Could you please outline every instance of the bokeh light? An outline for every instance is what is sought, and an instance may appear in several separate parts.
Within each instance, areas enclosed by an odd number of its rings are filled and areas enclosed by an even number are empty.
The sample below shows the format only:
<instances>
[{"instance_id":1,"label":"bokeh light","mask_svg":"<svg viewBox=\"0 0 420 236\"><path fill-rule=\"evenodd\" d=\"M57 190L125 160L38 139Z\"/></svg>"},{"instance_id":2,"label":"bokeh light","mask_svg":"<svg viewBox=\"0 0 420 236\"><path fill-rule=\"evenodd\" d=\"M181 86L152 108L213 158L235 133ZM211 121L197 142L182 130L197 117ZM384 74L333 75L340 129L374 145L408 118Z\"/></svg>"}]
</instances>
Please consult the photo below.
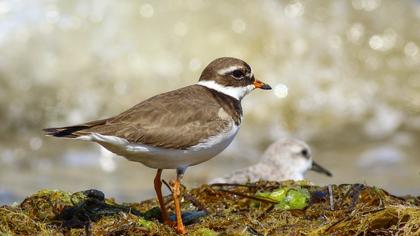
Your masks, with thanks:
<instances>
[{"instance_id":1,"label":"bokeh light","mask_svg":"<svg viewBox=\"0 0 420 236\"><path fill-rule=\"evenodd\" d=\"M186 181L188 186L205 182L217 176L256 162L266 146L281 136L289 135L304 139L313 147L315 159L335 173L333 180L309 174L309 178L318 183L362 182L383 187L396 194L419 194L420 177L419 173L420 133L420 2L380 0L324 1L276 0L252 1L207 1L197 0L173 1L117 1L105 0L83 1L24 1L0 0L0 121L0 204L2 191L19 199L41 188L58 188L70 191L97 188L122 200L131 200L154 195L151 185L153 170L112 155L91 144L74 141L58 140L42 136L41 128L78 123L114 115L153 95L195 83L204 67L213 59L222 56L232 56L242 58L252 66L256 78L271 84L274 89L270 92L256 91L243 100L245 119L238 137L225 152L209 162L190 169ZM377 162L393 163L388 165L381 165L372 172L368 169Z\"/></svg>"}]
</instances>

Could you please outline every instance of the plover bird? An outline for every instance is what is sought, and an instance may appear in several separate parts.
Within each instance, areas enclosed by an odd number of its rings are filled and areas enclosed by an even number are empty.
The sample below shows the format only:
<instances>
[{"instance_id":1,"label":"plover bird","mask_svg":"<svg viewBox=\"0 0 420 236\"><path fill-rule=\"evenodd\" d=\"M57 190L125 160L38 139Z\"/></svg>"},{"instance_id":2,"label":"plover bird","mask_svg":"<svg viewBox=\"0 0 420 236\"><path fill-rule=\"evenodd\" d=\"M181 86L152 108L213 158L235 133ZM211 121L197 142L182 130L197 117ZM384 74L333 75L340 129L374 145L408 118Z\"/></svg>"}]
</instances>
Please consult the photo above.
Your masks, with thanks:
<instances>
[{"instance_id":1,"label":"plover bird","mask_svg":"<svg viewBox=\"0 0 420 236\"><path fill-rule=\"evenodd\" d=\"M255 182L259 180L279 181L290 180L301 180L304 178L304 174L309 170L320 172L328 176L333 176L329 171L313 161L310 148L307 144L299 140L291 138L282 138L269 146L258 163L252 166L232 172L231 174L211 180L210 183L238 183Z\"/></svg>"},{"instance_id":2,"label":"plover bird","mask_svg":"<svg viewBox=\"0 0 420 236\"><path fill-rule=\"evenodd\" d=\"M186 233L185 228L182 222L179 198L180 192L180 182L187 168L211 159L225 149L232 141L239 129L242 117L241 99L256 88L267 90L272 89L269 85L255 79L251 67L242 60L224 56L213 61L203 70L198 83L172 91L157 95L142 102L114 117L89 122L82 124L57 128L48 128L44 130L48 135L96 142L115 154L122 156L132 161L139 162L158 171L154 180L154 186L160 206L164 223L173 225L168 218L168 213L165 207L161 190L161 174L163 169L176 169L177 176L175 180L171 181L176 217L176 229L178 233Z\"/></svg>"}]
</instances>

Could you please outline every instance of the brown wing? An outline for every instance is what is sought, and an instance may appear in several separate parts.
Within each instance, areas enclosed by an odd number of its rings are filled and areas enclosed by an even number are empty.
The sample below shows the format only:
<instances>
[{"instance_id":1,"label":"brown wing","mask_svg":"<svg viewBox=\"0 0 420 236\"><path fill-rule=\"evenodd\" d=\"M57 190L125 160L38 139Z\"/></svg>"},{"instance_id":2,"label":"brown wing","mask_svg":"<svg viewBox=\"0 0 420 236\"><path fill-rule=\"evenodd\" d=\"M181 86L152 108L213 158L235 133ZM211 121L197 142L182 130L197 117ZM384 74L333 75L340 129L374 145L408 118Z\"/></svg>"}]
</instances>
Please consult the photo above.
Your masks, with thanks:
<instances>
[{"instance_id":1,"label":"brown wing","mask_svg":"<svg viewBox=\"0 0 420 236\"><path fill-rule=\"evenodd\" d=\"M96 122L90 122L82 125L67 127L67 129L73 127L74 132L71 132L72 138L94 132L105 135L110 135L120 137L126 139L130 142L151 145L156 147L186 149L197 144L201 141L226 129L231 124L232 120L222 118L218 116L220 105L218 100L214 98L214 95L205 88L197 85L193 85L153 97L140 103L128 110L114 117Z\"/></svg>"}]
</instances>

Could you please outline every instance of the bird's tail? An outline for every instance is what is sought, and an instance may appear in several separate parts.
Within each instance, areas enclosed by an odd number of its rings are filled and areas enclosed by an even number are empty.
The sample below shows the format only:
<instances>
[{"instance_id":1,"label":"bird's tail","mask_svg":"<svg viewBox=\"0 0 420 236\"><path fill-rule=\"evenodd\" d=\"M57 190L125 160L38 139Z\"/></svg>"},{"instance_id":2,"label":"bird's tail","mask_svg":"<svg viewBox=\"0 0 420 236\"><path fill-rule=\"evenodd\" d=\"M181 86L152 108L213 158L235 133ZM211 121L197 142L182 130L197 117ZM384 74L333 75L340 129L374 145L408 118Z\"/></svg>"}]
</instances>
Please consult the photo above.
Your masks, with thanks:
<instances>
[{"instance_id":1,"label":"bird's tail","mask_svg":"<svg viewBox=\"0 0 420 236\"><path fill-rule=\"evenodd\" d=\"M104 120L99 120L90 122L83 124L71 126L52 128L47 128L43 129L47 136L61 137L70 138L74 138L78 137L83 133L78 133L81 131L86 130L95 126L105 124L108 119L102 119Z\"/></svg>"}]
</instances>

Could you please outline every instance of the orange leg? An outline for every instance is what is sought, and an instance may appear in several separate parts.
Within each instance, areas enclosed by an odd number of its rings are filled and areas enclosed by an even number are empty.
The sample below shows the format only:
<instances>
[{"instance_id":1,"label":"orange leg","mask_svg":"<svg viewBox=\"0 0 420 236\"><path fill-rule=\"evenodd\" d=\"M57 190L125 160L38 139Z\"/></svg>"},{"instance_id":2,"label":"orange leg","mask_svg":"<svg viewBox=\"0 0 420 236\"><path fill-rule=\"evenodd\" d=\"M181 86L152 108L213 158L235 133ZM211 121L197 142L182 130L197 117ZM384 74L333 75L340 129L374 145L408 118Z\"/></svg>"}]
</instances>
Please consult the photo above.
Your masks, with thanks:
<instances>
[{"instance_id":1,"label":"orange leg","mask_svg":"<svg viewBox=\"0 0 420 236\"><path fill-rule=\"evenodd\" d=\"M182 220L181 213L180 198L179 200L180 194L180 180L182 176L183 175L178 175L176 180L175 181L171 183L172 187L172 193L175 206L176 220L177 225L176 228L177 233L184 234L186 233L186 230L184 226Z\"/></svg>"},{"instance_id":2,"label":"orange leg","mask_svg":"<svg viewBox=\"0 0 420 236\"><path fill-rule=\"evenodd\" d=\"M163 201L162 189L161 191L162 184L161 179L162 169L158 169L154 181L154 186L157 196L161 211L162 221L166 224L170 224L171 223L168 216L168 212L165 206L164 199Z\"/></svg>"}]
</instances>

